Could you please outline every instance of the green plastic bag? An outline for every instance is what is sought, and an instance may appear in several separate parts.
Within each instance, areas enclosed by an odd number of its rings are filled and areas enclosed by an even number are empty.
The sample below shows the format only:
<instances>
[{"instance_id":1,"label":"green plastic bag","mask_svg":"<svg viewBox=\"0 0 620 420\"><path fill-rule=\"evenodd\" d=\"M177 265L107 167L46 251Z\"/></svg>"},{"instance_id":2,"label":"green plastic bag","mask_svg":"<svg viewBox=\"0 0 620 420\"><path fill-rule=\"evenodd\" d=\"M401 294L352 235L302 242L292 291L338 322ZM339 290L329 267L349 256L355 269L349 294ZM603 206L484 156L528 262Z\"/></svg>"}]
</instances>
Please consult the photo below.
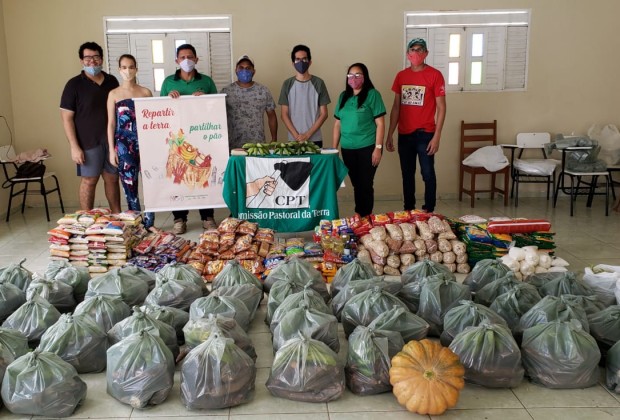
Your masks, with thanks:
<instances>
[{"instance_id":1,"label":"green plastic bag","mask_svg":"<svg viewBox=\"0 0 620 420\"><path fill-rule=\"evenodd\" d=\"M289 340L278 351L275 355L266 386L273 396L295 401L323 403L338 399L343 393L345 389L345 379L344 368L339 361L337 355L327 345L320 341L305 337L300 332L299 337Z\"/></svg>"},{"instance_id":2,"label":"green plastic bag","mask_svg":"<svg viewBox=\"0 0 620 420\"><path fill-rule=\"evenodd\" d=\"M156 329L148 328L129 335L109 348L107 352L107 369L106 373L107 387L107 393L119 401L135 408L143 408L147 406L160 404L166 400L173 386L175 366L174 357L169 349L159 336Z\"/></svg>"},{"instance_id":3,"label":"green plastic bag","mask_svg":"<svg viewBox=\"0 0 620 420\"><path fill-rule=\"evenodd\" d=\"M406 305L395 296L378 286L373 286L373 288L362 292L352 297L348 300L343 309L341 318L344 331L347 337L352 333L356 326L361 325L367 326L380 315L384 312L394 307L401 307L406 309Z\"/></svg>"},{"instance_id":4,"label":"green plastic bag","mask_svg":"<svg viewBox=\"0 0 620 420\"><path fill-rule=\"evenodd\" d=\"M569 321L554 321L529 328L524 331L521 348L524 367L527 375L534 382L549 388L565 389L572 388L584 388L597 385L600 375L598 365L601 355L594 338L583 330L581 323L576 320Z\"/></svg>"},{"instance_id":5,"label":"green plastic bag","mask_svg":"<svg viewBox=\"0 0 620 420\"><path fill-rule=\"evenodd\" d=\"M217 333L213 333L206 341L190 351L183 363L181 371L181 399L188 410L203 409L218 409L236 406L250 401L254 394L256 374L256 368L252 359L236 345L232 339L221 336Z\"/></svg>"},{"instance_id":6,"label":"green plastic bag","mask_svg":"<svg viewBox=\"0 0 620 420\"><path fill-rule=\"evenodd\" d=\"M43 334L39 346L40 350L54 353L73 366L79 374L104 371L106 367L106 353L108 346L107 334L101 328L88 314L77 315L63 314L58 321Z\"/></svg>"},{"instance_id":7,"label":"green plastic bag","mask_svg":"<svg viewBox=\"0 0 620 420\"><path fill-rule=\"evenodd\" d=\"M426 337L431 326L425 320L401 306L397 306L382 313L369 324L369 328L376 330L385 330L398 332L401 336L405 344L412 340L420 340Z\"/></svg>"},{"instance_id":8,"label":"green plastic bag","mask_svg":"<svg viewBox=\"0 0 620 420\"><path fill-rule=\"evenodd\" d=\"M18 263L12 263L4 267L0 267L0 280L8 281L18 287L25 292L28 286L32 279L32 274L30 271L23 267L23 263L27 260L24 258Z\"/></svg>"},{"instance_id":9,"label":"green plastic bag","mask_svg":"<svg viewBox=\"0 0 620 420\"><path fill-rule=\"evenodd\" d=\"M395 331L383 330L366 327L360 325L355 328L348 339L349 343L345 371L346 386L356 395L371 395L392 391L389 376L389 370L391 366L391 359L403 348L405 343L399 333Z\"/></svg>"},{"instance_id":10,"label":"green plastic bag","mask_svg":"<svg viewBox=\"0 0 620 420\"><path fill-rule=\"evenodd\" d=\"M12 283L5 279L6 280L0 280L0 322L5 320L10 315L18 308L26 302L26 293Z\"/></svg>"},{"instance_id":11,"label":"green plastic bag","mask_svg":"<svg viewBox=\"0 0 620 420\"><path fill-rule=\"evenodd\" d=\"M223 286L229 286L245 284L252 284L262 292L263 292L263 284L259 281L257 277L247 270L235 259L228 261L220 273L214 278L211 286L213 291Z\"/></svg>"},{"instance_id":12,"label":"green plastic bag","mask_svg":"<svg viewBox=\"0 0 620 420\"><path fill-rule=\"evenodd\" d=\"M607 353L606 358L606 386L615 393L620 394L620 341L619 341L611 347Z\"/></svg>"},{"instance_id":13,"label":"green plastic bag","mask_svg":"<svg viewBox=\"0 0 620 420\"><path fill-rule=\"evenodd\" d=\"M420 304L417 315L429 323L430 327L429 334L435 336L439 337L443 330L444 318L446 313L451 309L459 304L459 301L471 299L471 293L469 287L453 280L453 276L451 272L450 275L442 274L429 277L421 282Z\"/></svg>"},{"instance_id":14,"label":"green plastic bag","mask_svg":"<svg viewBox=\"0 0 620 420\"><path fill-rule=\"evenodd\" d=\"M376 274L372 265L361 261L357 257L352 261L338 269L331 283L330 292L333 299L350 281L370 279L376 276Z\"/></svg>"},{"instance_id":15,"label":"green plastic bag","mask_svg":"<svg viewBox=\"0 0 620 420\"><path fill-rule=\"evenodd\" d=\"M456 335L449 347L460 359L465 368L465 380L471 383L492 388L510 388L517 387L521 382L524 376L520 350L509 329L504 325L484 321L478 325L466 328Z\"/></svg>"},{"instance_id":16,"label":"green plastic bag","mask_svg":"<svg viewBox=\"0 0 620 420\"><path fill-rule=\"evenodd\" d=\"M84 314L88 314L106 333L116 324L131 315L131 309L119 296L103 295L99 295L87 298L76 307L74 313L75 315Z\"/></svg>"},{"instance_id":17,"label":"green plastic bag","mask_svg":"<svg viewBox=\"0 0 620 420\"><path fill-rule=\"evenodd\" d=\"M59 319L61 315L57 309L47 301L38 295L35 294L14 312L3 322L2 326L6 328L17 330L26 336L29 342L29 346L36 347L43 333Z\"/></svg>"},{"instance_id":18,"label":"green plastic bag","mask_svg":"<svg viewBox=\"0 0 620 420\"><path fill-rule=\"evenodd\" d=\"M444 317L444 329L440 337L441 344L446 347L450 345L455 336L464 330L465 328L480 325L483 321L508 326L505 320L493 310L483 305L467 300L460 300L458 305L447 311Z\"/></svg>"},{"instance_id":19,"label":"green plastic bag","mask_svg":"<svg viewBox=\"0 0 620 420\"><path fill-rule=\"evenodd\" d=\"M511 269L503 263L500 259L486 259L478 262L464 280L463 283L469 287L472 293L476 293L481 288L495 280L504 277Z\"/></svg>"},{"instance_id":20,"label":"green plastic bag","mask_svg":"<svg viewBox=\"0 0 620 420\"><path fill-rule=\"evenodd\" d=\"M191 304L189 314L191 319L205 318L210 314L220 314L227 317L235 319L241 328L248 332L251 320L249 311L243 301L238 298L231 296L220 296L214 294L197 299Z\"/></svg>"},{"instance_id":21,"label":"green plastic bag","mask_svg":"<svg viewBox=\"0 0 620 420\"><path fill-rule=\"evenodd\" d=\"M76 408L84 401L87 391L87 385L79 377L74 367L53 353L36 350L18 358L8 366L2 384L1 393L2 399L7 409L14 414L20 414L50 417L67 417L73 414Z\"/></svg>"},{"instance_id":22,"label":"green plastic bag","mask_svg":"<svg viewBox=\"0 0 620 420\"><path fill-rule=\"evenodd\" d=\"M206 318L190 319L183 328L185 339L185 343L190 350L196 347L208 339L212 334L217 333L224 337L233 339L236 345L255 361L257 358L255 348L249 336L237 323L233 318L229 318L221 315L209 314Z\"/></svg>"},{"instance_id":23,"label":"green plastic bag","mask_svg":"<svg viewBox=\"0 0 620 420\"><path fill-rule=\"evenodd\" d=\"M273 348L275 353L287 341L298 336L299 331L306 336L323 342L330 347L336 353L340 350L340 345L338 335L338 322L335 316L310 307L306 302L300 302L298 307L290 309L279 321L273 330Z\"/></svg>"}]
</instances>

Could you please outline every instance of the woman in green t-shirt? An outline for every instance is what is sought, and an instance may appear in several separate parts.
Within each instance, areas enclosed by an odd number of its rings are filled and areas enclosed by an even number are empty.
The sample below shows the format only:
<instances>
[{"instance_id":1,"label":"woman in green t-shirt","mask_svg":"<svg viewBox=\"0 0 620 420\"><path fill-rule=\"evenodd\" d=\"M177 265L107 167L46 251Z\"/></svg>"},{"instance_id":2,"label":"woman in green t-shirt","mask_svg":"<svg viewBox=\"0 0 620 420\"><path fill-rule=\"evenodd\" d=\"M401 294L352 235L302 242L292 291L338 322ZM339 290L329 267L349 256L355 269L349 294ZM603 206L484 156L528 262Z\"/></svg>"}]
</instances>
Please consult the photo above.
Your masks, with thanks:
<instances>
[{"instance_id":1,"label":"woman in green t-shirt","mask_svg":"<svg viewBox=\"0 0 620 420\"><path fill-rule=\"evenodd\" d=\"M361 216L366 216L372 213L374 202L374 176L381 159L385 126L384 118L386 111L381 95L374 87L370 79L367 67L361 63L354 63L348 69L345 90L340 95L334 116L336 120L333 129L333 147L338 148L341 144L342 158L349 171L349 176L354 189L355 212Z\"/></svg>"}]
</instances>

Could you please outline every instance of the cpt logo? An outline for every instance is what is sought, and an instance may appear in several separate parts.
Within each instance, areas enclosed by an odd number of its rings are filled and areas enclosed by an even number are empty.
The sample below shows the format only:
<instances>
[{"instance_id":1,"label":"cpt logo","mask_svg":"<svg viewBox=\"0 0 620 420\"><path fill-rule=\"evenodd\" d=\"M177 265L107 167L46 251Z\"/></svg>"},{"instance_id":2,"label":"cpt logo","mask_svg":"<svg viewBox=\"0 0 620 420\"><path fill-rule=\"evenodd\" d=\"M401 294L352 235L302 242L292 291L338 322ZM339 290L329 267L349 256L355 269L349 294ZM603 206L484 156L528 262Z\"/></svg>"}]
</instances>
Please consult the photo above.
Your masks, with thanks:
<instances>
[{"instance_id":1,"label":"cpt logo","mask_svg":"<svg viewBox=\"0 0 620 420\"><path fill-rule=\"evenodd\" d=\"M312 164L309 157L302 158L288 158L279 160L270 158L246 158L246 208L263 208L267 209L276 208L296 209L309 207L309 187Z\"/></svg>"}]
</instances>

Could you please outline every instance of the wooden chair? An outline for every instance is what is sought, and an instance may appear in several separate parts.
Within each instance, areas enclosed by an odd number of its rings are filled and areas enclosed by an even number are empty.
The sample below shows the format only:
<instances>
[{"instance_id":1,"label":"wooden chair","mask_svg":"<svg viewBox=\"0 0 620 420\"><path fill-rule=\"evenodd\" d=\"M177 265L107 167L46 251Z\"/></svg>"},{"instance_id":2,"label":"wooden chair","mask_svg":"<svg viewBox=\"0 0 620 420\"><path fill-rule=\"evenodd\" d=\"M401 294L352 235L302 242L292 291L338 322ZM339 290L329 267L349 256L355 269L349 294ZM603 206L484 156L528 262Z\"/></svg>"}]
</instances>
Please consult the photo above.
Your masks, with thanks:
<instances>
[{"instance_id":1,"label":"wooden chair","mask_svg":"<svg viewBox=\"0 0 620 420\"><path fill-rule=\"evenodd\" d=\"M508 205L509 178L510 174L510 165L495 172L489 171L483 167L474 167L468 166L462 163L464 159L475 151L486 146L497 146L497 121L495 120L491 123L466 123L461 120L461 139L460 162L459 187L459 201L462 201L463 193L469 194L471 201L471 207L474 208L475 204L475 193L490 192L492 200L496 192L504 195L504 206ZM476 177L479 175L489 175L491 179L491 184L489 189L478 189L476 185ZM504 184L503 189L496 186L496 178L499 173L504 176ZM468 189L464 184L464 173L468 173L470 177L470 184Z\"/></svg>"},{"instance_id":2,"label":"wooden chair","mask_svg":"<svg viewBox=\"0 0 620 420\"><path fill-rule=\"evenodd\" d=\"M15 197L22 195L21 213L23 214L25 209L26 197L28 193L39 194L43 197L48 223L50 220L48 202L47 197L50 193L57 192L62 212L64 213L64 205L62 200L60 187L56 175L52 172L47 172L42 176L37 177L19 178L15 175L18 165L12 162L16 155L12 145L5 146L0 146L0 163L3 169L5 180L3 184L3 188L10 188L10 192L7 209L6 222L9 222L12 200ZM55 187L48 189L45 184L45 180L51 178L55 181ZM28 189L30 184L38 184L38 191Z\"/></svg>"}]
</instances>

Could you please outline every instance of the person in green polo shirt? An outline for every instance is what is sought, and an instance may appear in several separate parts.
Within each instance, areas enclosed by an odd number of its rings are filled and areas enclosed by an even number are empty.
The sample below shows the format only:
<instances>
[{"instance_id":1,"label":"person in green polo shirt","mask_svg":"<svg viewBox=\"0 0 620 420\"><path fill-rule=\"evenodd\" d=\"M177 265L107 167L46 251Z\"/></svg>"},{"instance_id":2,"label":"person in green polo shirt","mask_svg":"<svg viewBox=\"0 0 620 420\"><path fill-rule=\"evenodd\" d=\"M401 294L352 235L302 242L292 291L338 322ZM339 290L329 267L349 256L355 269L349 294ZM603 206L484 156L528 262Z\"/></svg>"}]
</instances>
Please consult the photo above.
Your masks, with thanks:
<instances>
[{"instance_id":1,"label":"person in green polo shirt","mask_svg":"<svg viewBox=\"0 0 620 420\"><path fill-rule=\"evenodd\" d=\"M374 87L370 79L367 67L361 63L355 63L350 66L347 72L345 90L340 95L334 116L336 120L333 129L333 147L337 149L341 145L342 158L349 172L349 176L354 190L355 212L361 216L367 216L372 213L374 202L374 176L381 159L385 126L384 122L386 111L381 95Z\"/></svg>"},{"instance_id":2,"label":"person in green polo shirt","mask_svg":"<svg viewBox=\"0 0 620 420\"><path fill-rule=\"evenodd\" d=\"M161 88L161 96L169 96L173 98L177 98L183 95L191 95L216 94L217 90L213 81L209 76L200 73L194 68L199 60L196 53L196 49L190 44L183 44L177 48L177 57L175 61L180 67L174 74L167 77L164 81ZM172 212L174 217L173 233L178 234L182 234L186 232L187 217L189 212L188 210L178 210ZM214 217L214 209L199 209L204 229L215 229L217 226Z\"/></svg>"}]
</instances>

